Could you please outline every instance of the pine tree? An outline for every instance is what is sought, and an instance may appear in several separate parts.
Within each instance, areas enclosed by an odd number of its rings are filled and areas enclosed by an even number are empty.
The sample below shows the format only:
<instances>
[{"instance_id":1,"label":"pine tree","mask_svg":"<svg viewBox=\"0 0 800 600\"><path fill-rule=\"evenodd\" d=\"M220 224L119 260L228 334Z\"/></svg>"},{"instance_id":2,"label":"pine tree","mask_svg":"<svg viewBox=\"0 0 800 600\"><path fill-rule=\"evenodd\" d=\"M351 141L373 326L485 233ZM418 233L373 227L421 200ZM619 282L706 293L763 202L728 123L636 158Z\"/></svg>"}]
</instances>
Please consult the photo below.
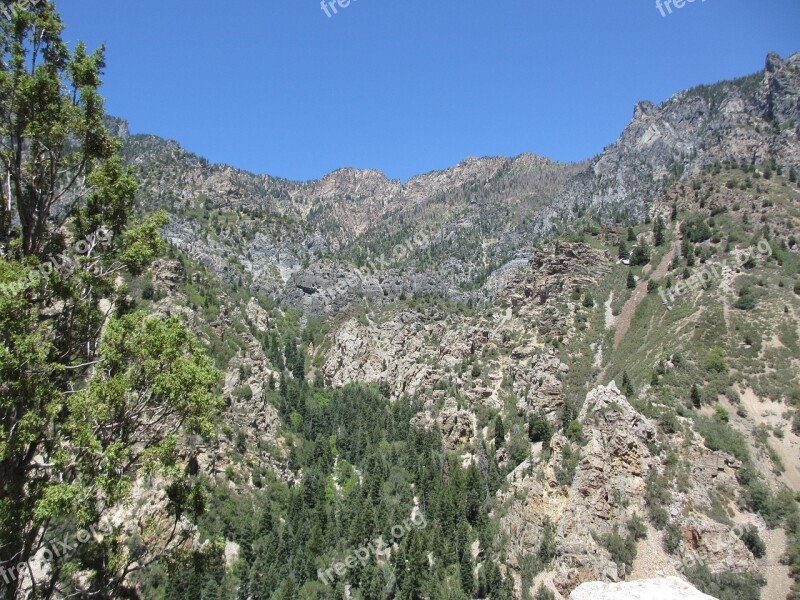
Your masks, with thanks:
<instances>
[{"instance_id":1,"label":"pine tree","mask_svg":"<svg viewBox=\"0 0 800 600\"><path fill-rule=\"evenodd\" d=\"M651 256L650 248L647 242L643 238L637 245L631 255L631 265L636 266L642 266L647 264L650 262Z\"/></svg>"},{"instance_id":2,"label":"pine tree","mask_svg":"<svg viewBox=\"0 0 800 600\"><path fill-rule=\"evenodd\" d=\"M699 409L702 405L702 401L700 391L696 384L693 384L691 389L690 396L691 401L694 407Z\"/></svg>"},{"instance_id":3,"label":"pine tree","mask_svg":"<svg viewBox=\"0 0 800 600\"><path fill-rule=\"evenodd\" d=\"M662 217L659 215L655 221L653 230L654 232L654 243L656 247L662 246L665 240L665 232L666 228Z\"/></svg>"},{"instance_id":4,"label":"pine tree","mask_svg":"<svg viewBox=\"0 0 800 600\"><path fill-rule=\"evenodd\" d=\"M629 270L627 276L626 283L626 287L629 289L635 289L636 287L636 281L632 271Z\"/></svg>"},{"instance_id":5,"label":"pine tree","mask_svg":"<svg viewBox=\"0 0 800 600\"><path fill-rule=\"evenodd\" d=\"M628 371L624 371L622 378L622 391L625 396L629 399L633 397L634 393L634 389L631 381L627 372Z\"/></svg>"},{"instance_id":6,"label":"pine tree","mask_svg":"<svg viewBox=\"0 0 800 600\"><path fill-rule=\"evenodd\" d=\"M555 555L556 548L555 537L555 531L552 522L549 517L546 517L543 526L541 542L538 553L538 557L541 564L548 566L552 561Z\"/></svg>"},{"instance_id":7,"label":"pine tree","mask_svg":"<svg viewBox=\"0 0 800 600\"><path fill-rule=\"evenodd\" d=\"M504 445L505 441L505 428L501 414L498 414L495 419L494 423L495 435L495 441L496 447L500 448Z\"/></svg>"},{"instance_id":8,"label":"pine tree","mask_svg":"<svg viewBox=\"0 0 800 600\"><path fill-rule=\"evenodd\" d=\"M464 552L460 561L460 568L459 572L460 576L461 588L468 596L472 597L472 595L475 590L475 581L471 556L468 550Z\"/></svg>"}]
</instances>

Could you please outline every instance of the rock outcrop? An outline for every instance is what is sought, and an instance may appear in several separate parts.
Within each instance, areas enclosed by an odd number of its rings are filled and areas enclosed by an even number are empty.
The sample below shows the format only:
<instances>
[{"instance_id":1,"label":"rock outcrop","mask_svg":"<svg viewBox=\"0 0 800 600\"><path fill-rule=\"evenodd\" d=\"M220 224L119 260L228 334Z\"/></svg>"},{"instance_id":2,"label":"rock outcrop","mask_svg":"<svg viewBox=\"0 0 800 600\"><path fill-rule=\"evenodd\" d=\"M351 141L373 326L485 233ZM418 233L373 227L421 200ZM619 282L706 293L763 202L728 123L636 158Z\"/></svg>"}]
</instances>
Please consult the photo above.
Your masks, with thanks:
<instances>
[{"instance_id":1,"label":"rock outcrop","mask_svg":"<svg viewBox=\"0 0 800 600\"><path fill-rule=\"evenodd\" d=\"M686 582L678 578L671 578L644 580L632 582L611 583L595 582L584 583L570 594L570 600L715 600L714 598L702 593Z\"/></svg>"}]
</instances>

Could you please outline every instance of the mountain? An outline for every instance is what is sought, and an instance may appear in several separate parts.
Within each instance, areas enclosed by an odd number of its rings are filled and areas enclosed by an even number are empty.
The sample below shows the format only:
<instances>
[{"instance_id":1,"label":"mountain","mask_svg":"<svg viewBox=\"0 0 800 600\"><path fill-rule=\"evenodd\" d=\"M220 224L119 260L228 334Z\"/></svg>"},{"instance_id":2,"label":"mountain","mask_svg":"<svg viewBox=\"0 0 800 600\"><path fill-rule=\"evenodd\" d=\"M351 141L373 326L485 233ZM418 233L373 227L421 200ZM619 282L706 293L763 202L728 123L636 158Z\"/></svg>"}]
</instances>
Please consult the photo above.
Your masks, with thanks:
<instances>
[{"instance_id":1,"label":"mountain","mask_svg":"<svg viewBox=\"0 0 800 600\"><path fill-rule=\"evenodd\" d=\"M617 141L592 160L579 164L561 164L527 154L514 158L467 159L455 167L411 178L406 184L389 180L379 171L341 169L315 181L295 182L269 176L258 176L223 165L211 165L175 144L152 136L128 136L124 122L114 122L124 141L124 155L141 179L140 199L145 208L165 207L172 217L167 233L170 241L228 282L239 282L255 292L282 298L291 304L319 314L338 310L365 294L393 299L411 290L428 291L459 301L490 297L481 288L488 275L515 259L528 257L536 244L590 216L612 225L644 218L649 206L675 181L686 181L713 163L730 160L759 164L771 159L783 165L798 165L798 73L800 54L783 61L771 53L764 71L744 78L681 92L658 107L645 101L636 106L633 120ZM355 270L366 266L370 277L361 277ZM352 280L352 285L336 285L343 278Z\"/></svg>"},{"instance_id":2,"label":"mountain","mask_svg":"<svg viewBox=\"0 0 800 600\"><path fill-rule=\"evenodd\" d=\"M148 274L129 280L130 300L158 314L182 314L223 370L226 407L216 441L185 441L182 453L207 484L212 513L196 523L199 538L223 541L225 565L210 575L186 569L172 578L247 598L332 597L526 598L566 597L583 583L679 576L716 598L797 598L800 568L800 249L797 238L800 215L800 53L783 60L772 53L761 73L681 92L659 106L642 101L618 140L593 159L569 165L530 155L467 159L456 166L399 182L371 170L340 169L316 181L297 182L211 164L168 140L129 133L123 121L109 120L140 183L139 208L167 210L169 251ZM348 561L379 535L387 537L398 527L404 534L363 560ZM160 590L156 577L140 581L140 590ZM423 514L426 528L408 525Z\"/></svg>"}]
</instances>

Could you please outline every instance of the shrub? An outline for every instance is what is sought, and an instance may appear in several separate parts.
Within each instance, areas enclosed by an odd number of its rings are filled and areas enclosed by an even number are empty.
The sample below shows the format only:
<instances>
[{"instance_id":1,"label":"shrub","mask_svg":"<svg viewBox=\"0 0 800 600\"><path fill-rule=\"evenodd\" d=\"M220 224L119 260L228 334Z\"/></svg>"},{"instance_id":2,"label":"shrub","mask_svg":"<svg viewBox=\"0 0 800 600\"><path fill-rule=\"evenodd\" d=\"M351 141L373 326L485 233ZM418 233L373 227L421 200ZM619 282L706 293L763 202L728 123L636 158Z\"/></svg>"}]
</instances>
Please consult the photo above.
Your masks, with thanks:
<instances>
[{"instance_id":1,"label":"shrub","mask_svg":"<svg viewBox=\"0 0 800 600\"><path fill-rule=\"evenodd\" d=\"M679 548L682 540L682 536L680 528L676 525L671 523L666 526L663 540L666 551L671 555L675 555Z\"/></svg>"},{"instance_id":2,"label":"shrub","mask_svg":"<svg viewBox=\"0 0 800 600\"><path fill-rule=\"evenodd\" d=\"M705 241L711 238L712 234L711 229L705 221L699 218L682 223L681 229L685 236L693 243L697 244Z\"/></svg>"},{"instance_id":3,"label":"shrub","mask_svg":"<svg viewBox=\"0 0 800 600\"><path fill-rule=\"evenodd\" d=\"M723 348L716 347L709 351L706 355L704 362L705 370L712 371L719 373L727 373L728 367Z\"/></svg>"},{"instance_id":4,"label":"shrub","mask_svg":"<svg viewBox=\"0 0 800 600\"><path fill-rule=\"evenodd\" d=\"M696 429L703 438L707 447L714 451L722 451L731 454L741 461L746 462L750 460L749 446L743 435L731 428L729 424L723 421L702 417L698 417L696 421Z\"/></svg>"},{"instance_id":5,"label":"shrub","mask_svg":"<svg viewBox=\"0 0 800 600\"><path fill-rule=\"evenodd\" d=\"M716 574L711 573L706 564L695 564L685 570L684 574L689 581L697 587L700 591L720 600L761 600L761 589L767 582L760 573L751 573L723 572Z\"/></svg>"},{"instance_id":6,"label":"shrub","mask_svg":"<svg viewBox=\"0 0 800 600\"><path fill-rule=\"evenodd\" d=\"M555 556L556 551L555 532L552 522L549 517L546 517L543 528L542 536L542 540L539 548L538 557L541 564L546 566L550 564Z\"/></svg>"},{"instance_id":7,"label":"shrub","mask_svg":"<svg viewBox=\"0 0 800 600\"><path fill-rule=\"evenodd\" d=\"M584 443L585 439L583 435L583 429L581 424L577 419L570 422L565 432L566 437L571 440L580 443Z\"/></svg>"},{"instance_id":8,"label":"shrub","mask_svg":"<svg viewBox=\"0 0 800 600\"><path fill-rule=\"evenodd\" d=\"M609 553L612 560L616 563L631 566L636 557L637 552L636 541L632 534L624 538L616 532L604 534L598 541Z\"/></svg>"},{"instance_id":9,"label":"shrub","mask_svg":"<svg viewBox=\"0 0 800 600\"><path fill-rule=\"evenodd\" d=\"M757 528L749 524L744 530L741 536L741 538L754 557L761 558L765 556L766 552L766 546L759 534Z\"/></svg>"},{"instance_id":10,"label":"shrub","mask_svg":"<svg viewBox=\"0 0 800 600\"><path fill-rule=\"evenodd\" d=\"M631 399L634 394L634 390L633 385L626 370L622 377L622 391L626 398Z\"/></svg>"},{"instance_id":11,"label":"shrub","mask_svg":"<svg viewBox=\"0 0 800 600\"><path fill-rule=\"evenodd\" d=\"M567 445L563 447L562 460L555 470L556 479L558 484L567 486L571 485L574 479L577 466L580 460L580 452L572 450L571 446Z\"/></svg>"},{"instance_id":12,"label":"shrub","mask_svg":"<svg viewBox=\"0 0 800 600\"><path fill-rule=\"evenodd\" d=\"M555 600L555 595L550 589L543 586L540 586L535 593L534 600Z\"/></svg>"},{"instance_id":13,"label":"shrub","mask_svg":"<svg viewBox=\"0 0 800 600\"><path fill-rule=\"evenodd\" d=\"M668 524L668 516L664 506L668 504L671 499L671 495L668 489L668 481L665 476L651 475L646 482L646 492L645 499L648 509L648 514L651 521L656 529L661 530Z\"/></svg>"},{"instance_id":14,"label":"shrub","mask_svg":"<svg viewBox=\"0 0 800 600\"><path fill-rule=\"evenodd\" d=\"M553 435L553 429L546 417L541 413L537 413L532 416L529 425L529 438L531 442L536 443L541 441L544 447L548 447Z\"/></svg>"},{"instance_id":15,"label":"shrub","mask_svg":"<svg viewBox=\"0 0 800 600\"><path fill-rule=\"evenodd\" d=\"M647 530L645 522L637 514L627 521L626 526L631 537L636 541L642 540L647 538Z\"/></svg>"},{"instance_id":16,"label":"shrub","mask_svg":"<svg viewBox=\"0 0 800 600\"><path fill-rule=\"evenodd\" d=\"M243 385L238 387L233 391L233 395L236 399L241 400L247 401L253 398L253 393L252 388L248 385Z\"/></svg>"},{"instance_id":17,"label":"shrub","mask_svg":"<svg viewBox=\"0 0 800 600\"><path fill-rule=\"evenodd\" d=\"M734 307L738 309L747 311L755 309L756 303L755 299L749 290L743 290L740 294L740 296L734 304Z\"/></svg>"}]
</instances>

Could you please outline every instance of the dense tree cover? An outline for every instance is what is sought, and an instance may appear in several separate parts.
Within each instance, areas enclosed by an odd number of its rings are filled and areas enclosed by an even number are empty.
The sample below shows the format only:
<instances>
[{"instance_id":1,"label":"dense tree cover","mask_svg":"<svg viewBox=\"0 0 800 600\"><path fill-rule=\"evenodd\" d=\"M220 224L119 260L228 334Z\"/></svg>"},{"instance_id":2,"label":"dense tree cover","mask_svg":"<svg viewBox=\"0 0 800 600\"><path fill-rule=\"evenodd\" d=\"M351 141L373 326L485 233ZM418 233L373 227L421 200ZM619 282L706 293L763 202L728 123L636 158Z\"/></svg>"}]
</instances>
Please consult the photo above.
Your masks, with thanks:
<instances>
[{"instance_id":1,"label":"dense tree cover","mask_svg":"<svg viewBox=\"0 0 800 600\"><path fill-rule=\"evenodd\" d=\"M254 494L237 495L225 486L209 485L210 509L200 520L201 530L210 538L230 539L241 545L240 563L226 576L217 563L212 569L206 562L186 564L166 575L153 573L146 585L154 597L171 600L221 598L237 589L240 598L270 599L343 597L344 585L352 586L353 598L508 598L510 580L505 580L495 563L502 551L495 524L488 518L489 500L502 482L490 450L483 451L481 460L465 468L458 457L443 451L439 433L411 427L410 418L422 408L404 399L391 403L378 387L355 385L328 391L284 375L285 390L276 394L276 402L290 426L290 466L302 474L302 480L292 487L272 479ZM353 556L352 564L338 574L333 567ZM477 539L482 553L476 560L471 549ZM382 541L390 551L378 553Z\"/></svg>"},{"instance_id":2,"label":"dense tree cover","mask_svg":"<svg viewBox=\"0 0 800 600\"><path fill-rule=\"evenodd\" d=\"M102 50L89 54L81 43L71 53L61 38L63 26L53 4L43 2L12 6L0 16L0 210L0 596L43 598L73 596L105 598L124 596L128 575L170 549L175 535L144 545L109 524L109 514L126 498L136 475L146 468L170 484L174 520L185 510L203 508L199 497L185 486L175 454L176 439L182 430L210 434L218 400L214 393L219 376L200 345L178 320L153 318L132 310L119 277L141 273L164 246L157 231L166 217L157 214L137 224L131 223L135 183L117 156L118 145L103 127L103 104L98 92L104 60ZM45 562L33 576L29 563L37 553ZM86 533L94 527L105 531L103 538Z\"/></svg>"}]
</instances>

